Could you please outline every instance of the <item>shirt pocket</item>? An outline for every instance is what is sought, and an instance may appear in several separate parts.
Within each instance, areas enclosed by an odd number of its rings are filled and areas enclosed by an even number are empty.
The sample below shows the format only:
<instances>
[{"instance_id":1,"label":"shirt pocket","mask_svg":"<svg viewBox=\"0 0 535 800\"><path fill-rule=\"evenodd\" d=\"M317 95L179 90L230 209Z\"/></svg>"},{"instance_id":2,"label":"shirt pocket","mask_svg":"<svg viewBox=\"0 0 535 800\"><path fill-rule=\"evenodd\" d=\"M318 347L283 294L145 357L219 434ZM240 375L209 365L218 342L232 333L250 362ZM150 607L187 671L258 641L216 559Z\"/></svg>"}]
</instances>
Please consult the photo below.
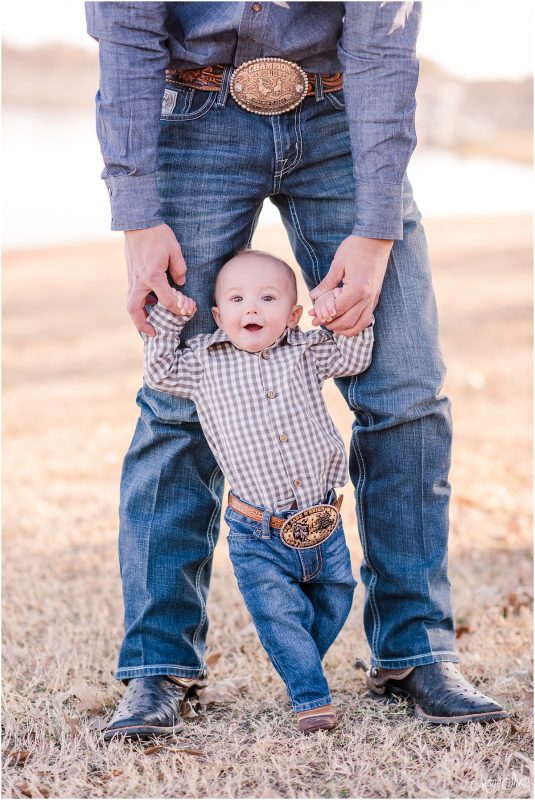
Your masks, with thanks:
<instances>
[{"instance_id":1,"label":"shirt pocket","mask_svg":"<svg viewBox=\"0 0 535 800\"><path fill-rule=\"evenodd\" d=\"M204 91L167 81L162 99L161 120L169 122L186 121L193 121L202 117L210 111L216 101L218 93L217 91Z\"/></svg>"}]
</instances>

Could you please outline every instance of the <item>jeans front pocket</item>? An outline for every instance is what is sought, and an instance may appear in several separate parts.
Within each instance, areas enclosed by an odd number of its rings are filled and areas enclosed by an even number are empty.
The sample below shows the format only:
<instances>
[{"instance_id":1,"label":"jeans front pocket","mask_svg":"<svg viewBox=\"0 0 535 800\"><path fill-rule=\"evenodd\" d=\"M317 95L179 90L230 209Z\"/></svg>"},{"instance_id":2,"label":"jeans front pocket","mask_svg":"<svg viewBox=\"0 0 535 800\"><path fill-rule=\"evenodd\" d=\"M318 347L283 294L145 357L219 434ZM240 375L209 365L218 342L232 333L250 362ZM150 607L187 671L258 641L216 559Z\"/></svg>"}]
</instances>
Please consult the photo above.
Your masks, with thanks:
<instances>
[{"instance_id":1,"label":"jeans front pocket","mask_svg":"<svg viewBox=\"0 0 535 800\"><path fill-rule=\"evenodd\" d=\"M243 540L253 540L260 537L261 533L261 526L248 518L228 507L227 508L224 515L224 519L229 528L228 540L230 545L231 541Z\"/></svg>"},{"instance_id":2,"label":"jeans front pocket","mask_svg":"<svg viewBox=\"0 0 535 800\"><path fill-rule=\"evenodd\" d=\"M329 92L325 94L325 98L327 98L335 109L340 111L345 110L345 101L344 96L342 90L335 92Z\"/></svg>"},{"instance_id":3,"label":"jeans front pocket","mask_svg":"<svg viewBox=\"0 0 535 800\"><path fill-rule=\"evenodd\" d=\"M191 121L201 118L213 107L218 95L217 91L205 91L183 86L177 83L166 83L164 94L162 100L162 105L161 120L170 122Z\"/></svg>"}]
</instances>

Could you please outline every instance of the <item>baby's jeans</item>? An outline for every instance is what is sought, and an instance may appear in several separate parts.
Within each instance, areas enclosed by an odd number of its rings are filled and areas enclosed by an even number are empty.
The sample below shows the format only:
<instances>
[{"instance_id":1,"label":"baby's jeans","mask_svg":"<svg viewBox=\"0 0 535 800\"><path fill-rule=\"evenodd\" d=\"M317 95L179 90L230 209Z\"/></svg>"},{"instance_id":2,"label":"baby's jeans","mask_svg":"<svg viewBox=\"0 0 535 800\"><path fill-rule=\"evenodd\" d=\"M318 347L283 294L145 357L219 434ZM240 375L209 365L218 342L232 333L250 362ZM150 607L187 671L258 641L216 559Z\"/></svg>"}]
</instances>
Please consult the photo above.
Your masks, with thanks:
<instances>
[{"instance_id":1,"label":"baby's jeans","mask_svg":"<svg viewBox=\"0 0 535 800\"><path fill-rule=\"evenodd\" d=\"M271 526L268 521L273 512L262 508L263 522L257 522L227 507L224 518L230 529L228 538L230 555L238 584L261 641L273 665L286 685L294 711L299 712L316 708L331 702L329 688L322 669L322 658L342 628L351 608L354 590L357 584L352 574L349 551L346 544L341 518L334 533L318 546L301 550L290 548L280 539L280 530ZM297 512L292 510L276 514L285 518ZM333 491L325 502L334 502Z\"/></svg>"}]
</instances>

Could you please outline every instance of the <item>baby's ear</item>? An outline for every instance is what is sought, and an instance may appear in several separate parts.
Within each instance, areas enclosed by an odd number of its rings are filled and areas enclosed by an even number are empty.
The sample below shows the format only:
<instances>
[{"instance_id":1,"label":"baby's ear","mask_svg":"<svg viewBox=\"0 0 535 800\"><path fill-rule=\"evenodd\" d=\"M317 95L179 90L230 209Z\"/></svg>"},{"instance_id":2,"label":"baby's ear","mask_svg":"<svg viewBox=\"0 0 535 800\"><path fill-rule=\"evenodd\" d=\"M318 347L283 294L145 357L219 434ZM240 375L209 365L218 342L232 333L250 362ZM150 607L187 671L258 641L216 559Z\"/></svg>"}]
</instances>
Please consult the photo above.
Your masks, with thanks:
<instances>
[{"instance_id":1,"label":"baby's ear","mask_svg":"<svg viewBox=\"0 0 535 800\"><path fill-rule=\"evenodd\" d=\"M214 319L219 328L220 326L221 328L220 321L220 312L217 306L213 306L211 309Z\"/></svg>"},{"instance_id":2,"label":"baby's ear","mask_svg":"<svg viewBox=\"0 0 535 800\"><path fill-rule=\"evenodd\" d=\"M291 313L290 318L288 325L293 330L298 324L301 318L303 311L303 306L299 305L295 305Z\"/></svg>"}]
</instances>

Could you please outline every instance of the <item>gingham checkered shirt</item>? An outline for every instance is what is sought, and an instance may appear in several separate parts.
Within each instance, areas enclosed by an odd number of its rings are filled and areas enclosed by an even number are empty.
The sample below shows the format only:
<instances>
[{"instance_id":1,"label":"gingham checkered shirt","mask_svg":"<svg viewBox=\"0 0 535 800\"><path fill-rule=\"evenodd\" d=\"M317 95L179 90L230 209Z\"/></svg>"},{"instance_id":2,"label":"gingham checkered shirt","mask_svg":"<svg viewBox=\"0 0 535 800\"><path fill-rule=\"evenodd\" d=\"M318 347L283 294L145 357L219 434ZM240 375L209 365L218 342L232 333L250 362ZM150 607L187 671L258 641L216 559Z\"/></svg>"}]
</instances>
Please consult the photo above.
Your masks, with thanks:
<instances>
[{"instance_id":1,"label":"gingham checkered shirt","mask_svg":"<svg viewBox=\"0 0 535 800\"><path fill-rule=\"evenodd\" d=\"M173 314L158 303L147 319L156 331L156 337L143 336L145 344L145 382L153 389L192 399L195 403L202 428L216 459L235 494L249 503L277 512L291 508L295 502L300 509L322 502L330 489L345 485L348 480L347 458L343 441L328 412L320 389L328 377L354 376L365 370L370 364L373 344L373 325L351 338L319 329L307 332L289 328L268 348L256 354L236 347L221 328L212 334L199 334L180 346L180 332L189 319Z\"/></svg>"}]
</instances>

